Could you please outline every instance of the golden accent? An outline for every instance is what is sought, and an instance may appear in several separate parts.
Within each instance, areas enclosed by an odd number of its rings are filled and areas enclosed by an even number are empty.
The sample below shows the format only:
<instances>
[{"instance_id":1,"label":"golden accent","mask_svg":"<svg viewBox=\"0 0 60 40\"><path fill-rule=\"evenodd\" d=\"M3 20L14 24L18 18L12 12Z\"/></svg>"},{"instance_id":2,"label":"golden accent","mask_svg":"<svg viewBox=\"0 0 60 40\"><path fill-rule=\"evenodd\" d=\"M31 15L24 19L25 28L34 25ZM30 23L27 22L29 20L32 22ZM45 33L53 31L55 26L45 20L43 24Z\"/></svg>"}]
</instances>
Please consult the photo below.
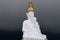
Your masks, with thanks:
<instances>
[{"instance_id":1,"label":"golden accent","mask_svg":"<svg viewBox=\"0 0 60 40\"><path fill-rule=\"evenodd\" d=\"M33 4L32 5L32 0L30 0L27 12L34 11Z\"/></svg>"}]
</instances>

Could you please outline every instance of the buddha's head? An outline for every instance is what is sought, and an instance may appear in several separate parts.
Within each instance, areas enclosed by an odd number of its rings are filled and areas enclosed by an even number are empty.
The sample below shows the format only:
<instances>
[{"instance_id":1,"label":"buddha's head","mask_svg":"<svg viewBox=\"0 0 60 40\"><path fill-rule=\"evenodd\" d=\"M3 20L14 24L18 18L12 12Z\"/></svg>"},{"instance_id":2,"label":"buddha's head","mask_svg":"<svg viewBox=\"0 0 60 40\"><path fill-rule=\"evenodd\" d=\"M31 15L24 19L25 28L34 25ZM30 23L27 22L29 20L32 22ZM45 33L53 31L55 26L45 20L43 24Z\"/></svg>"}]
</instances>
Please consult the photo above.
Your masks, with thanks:
<instances>
[{"instance_id":1,"label":"buddha's head","mask_svg":"<svg viewBox=\"0 0 60 40\"><path fill-rule=\"evenodd\" d=\"M34 13L35 12L31 11L27 13L26 14L29 20L30 19L34 17Z\"/></svg>"},{"instance_id":2,"label":"buddha's head","mask_svg":"<svg viewBox=\"0 0 60 40\"><path fill-rule=\"evenodd\" d=\"M28 19L33 19L34 17L34 10L32 2L32 0L30 0L27 12L26 11L26 16L27 14Z\"/></svg>"}]
</instances>

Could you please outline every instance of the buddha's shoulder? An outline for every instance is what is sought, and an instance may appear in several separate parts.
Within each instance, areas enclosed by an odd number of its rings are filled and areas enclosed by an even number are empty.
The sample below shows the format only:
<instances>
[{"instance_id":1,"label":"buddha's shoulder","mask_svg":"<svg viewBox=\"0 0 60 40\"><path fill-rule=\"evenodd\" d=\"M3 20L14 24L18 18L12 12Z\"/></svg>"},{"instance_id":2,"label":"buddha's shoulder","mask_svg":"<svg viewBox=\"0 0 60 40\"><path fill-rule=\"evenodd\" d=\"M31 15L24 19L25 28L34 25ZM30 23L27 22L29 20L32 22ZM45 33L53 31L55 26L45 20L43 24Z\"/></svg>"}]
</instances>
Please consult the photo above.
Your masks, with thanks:
<instances>
[{"instance_id":1,"label":"buddha's shoulder","mask_svg":"<svg viewBox=\"0 0 60 40\"><path fill-rule=\"evenodd\" d=\"M30 21L28 20L24 20L23 23L28 23Z\"/></svg>"}]
</instances>

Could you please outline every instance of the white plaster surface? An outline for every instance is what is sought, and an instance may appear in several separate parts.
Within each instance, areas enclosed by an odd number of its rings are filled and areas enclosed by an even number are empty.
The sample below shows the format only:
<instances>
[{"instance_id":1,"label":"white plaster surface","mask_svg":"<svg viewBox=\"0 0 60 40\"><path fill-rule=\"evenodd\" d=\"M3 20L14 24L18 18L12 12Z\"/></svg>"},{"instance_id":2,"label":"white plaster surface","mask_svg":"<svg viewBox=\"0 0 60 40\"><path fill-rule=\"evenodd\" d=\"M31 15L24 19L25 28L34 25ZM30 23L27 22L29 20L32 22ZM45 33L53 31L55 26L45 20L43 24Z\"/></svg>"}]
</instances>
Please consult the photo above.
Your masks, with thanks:
<instances>
[{"instance_id":1,"label":"white plaster surface","mask_svg":"<svg viewBox=\"0 0 60 40\"><path fill-rule=\"evenodd\" d=\"M28 14L28 19L23 22L23 28L22 26L23 36L23 40L47 40L47 39L46 35L42 34L40 29L39 26L38 22L37 21L36 17L34 17L34 13L32 12ZM32 15L32 13L33 13L33 14Z\"/></svg>"}]
</instances>

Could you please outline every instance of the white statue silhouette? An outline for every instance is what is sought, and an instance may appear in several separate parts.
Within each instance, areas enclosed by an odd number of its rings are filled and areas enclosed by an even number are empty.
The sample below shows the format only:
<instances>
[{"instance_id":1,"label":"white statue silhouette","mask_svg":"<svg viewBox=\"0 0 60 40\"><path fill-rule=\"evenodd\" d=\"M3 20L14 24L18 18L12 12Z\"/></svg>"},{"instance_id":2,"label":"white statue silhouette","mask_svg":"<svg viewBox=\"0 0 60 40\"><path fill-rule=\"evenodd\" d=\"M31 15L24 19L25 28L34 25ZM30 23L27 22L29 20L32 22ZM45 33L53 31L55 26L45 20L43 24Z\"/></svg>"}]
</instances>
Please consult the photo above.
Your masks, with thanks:
<instances>
[{"instance_id":1,"label":"white statue silhouette","mask_svg":"<svg viewBox=\"0 0 60 40\"><path fill-rule=\"evenodd\" d=\"M38 18L34 17L34 11L32 3L32 0L30 0L29 9L28 7L28 12L26 13L27 17L27 21L26 19L23 23L22 32L23 30L23 40L47 40L46 35L43 35L41 32L40 27L37 21L37 19Z\"/></svg>"},{"instance_id":2,"label":"white statue silhouette","mask_svg":"<svg viewBox=\"0 0 60 40\"><path fill-rule=\"evenodd\" d=\"M23 22L23 29L22 27L23 34L23 38L27 37L26 38L31 38L35 39L35 38L40 40L41 39L47 40L46 39L46 35L41 34L41 29L40 31L39 25L37 21L36 17L34 17L34 12L30 11L30 12L26 14L28 18L28 19ZM27 39L27 40L28 40L29 39Z\"/></svg>"}]
</instances>

